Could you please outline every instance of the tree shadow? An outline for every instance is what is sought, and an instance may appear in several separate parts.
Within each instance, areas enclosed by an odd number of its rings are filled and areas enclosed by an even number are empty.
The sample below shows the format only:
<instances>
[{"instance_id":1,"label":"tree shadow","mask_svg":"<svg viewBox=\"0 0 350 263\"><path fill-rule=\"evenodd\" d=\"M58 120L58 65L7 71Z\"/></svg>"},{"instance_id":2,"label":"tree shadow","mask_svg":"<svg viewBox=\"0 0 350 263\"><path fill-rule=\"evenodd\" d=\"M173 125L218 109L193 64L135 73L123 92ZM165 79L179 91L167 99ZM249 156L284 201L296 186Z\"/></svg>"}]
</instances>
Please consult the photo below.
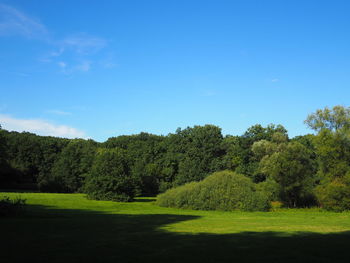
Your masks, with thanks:
<instances>
[{"instance_id":1,"label":"tree shadow","mask_svg":"<svg viewBox=\"0 0 350 263\"><path fill-rule=\"evenodd\" d=\"M330 234L298 233L291 235L281 232L243 232L235 234L211 234L203 233L197 234L169 232L161 228L166 225L188 220L198 219L199 216L163 214L140 215L120 214L107 214L96 211L65 209L55 209L48 207L35 205L30 207L30 213L21 218L0 219L2 243L0 249L2 262L21 262L31 260L38 262L165 262L289 262L349 262L348 255L350 232L346 232Z\"/></svg>"}]
</instances>

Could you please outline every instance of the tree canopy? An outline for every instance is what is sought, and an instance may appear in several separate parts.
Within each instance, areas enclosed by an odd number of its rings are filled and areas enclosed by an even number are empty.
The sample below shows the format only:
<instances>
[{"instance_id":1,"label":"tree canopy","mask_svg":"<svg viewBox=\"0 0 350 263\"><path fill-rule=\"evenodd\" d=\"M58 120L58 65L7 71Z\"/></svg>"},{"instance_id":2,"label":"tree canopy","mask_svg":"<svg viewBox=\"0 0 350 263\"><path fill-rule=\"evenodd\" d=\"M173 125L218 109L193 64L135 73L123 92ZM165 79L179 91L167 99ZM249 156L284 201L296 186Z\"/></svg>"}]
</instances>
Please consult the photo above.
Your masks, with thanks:
<instances>
[{"instance_id":1,"label":"tree canopy","mask_svg":"<svg viewBox=\"0 0 350 263\"><path fill-rule=\"evenodd\" d=\"M350 209L346 204L348 199L350 164L350 108L339 106L331 108L326 107L309 115L304 122L317 133L288 138L287 130L281 125L271 124L265 127L259 124L250 127L241 135L223 135L220 127L213 125L196 126L179 129L165 136L156 135L143 132L139 134L112 137L102 144L91 140L58 138L47 136L39 136L26 132L18 133L0 129L0 188L5 189L27 189L51 192L86 192L90 198L131 201L137 195L154 196L171 188L194 182L204 181L210 174L225 170L241 174L250 180L273 201L280 201L287 207L302 207L318 204L328 209L340 210Z\"/></svg>"}]
</instances>

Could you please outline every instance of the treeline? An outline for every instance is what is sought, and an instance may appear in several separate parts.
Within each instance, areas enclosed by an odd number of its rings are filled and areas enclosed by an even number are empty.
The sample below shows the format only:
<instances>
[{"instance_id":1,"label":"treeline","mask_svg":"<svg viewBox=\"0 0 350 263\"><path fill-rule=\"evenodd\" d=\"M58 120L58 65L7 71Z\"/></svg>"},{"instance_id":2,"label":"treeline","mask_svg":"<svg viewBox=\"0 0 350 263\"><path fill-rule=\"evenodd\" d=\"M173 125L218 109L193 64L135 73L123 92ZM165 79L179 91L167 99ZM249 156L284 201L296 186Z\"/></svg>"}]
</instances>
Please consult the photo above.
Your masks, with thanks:
<instances>
[{"instance_id":1,"label":"treeline","mask_svg":"<svg viewBox=\"0 0 350 263\"><path fill-rule=\"evenodd\" d=\"M350 209L350 108L336 106L331 109L326 108L309 115L305 123L317 133L289 138L284 126L271 124L265 127L258 124L251 127L241 136L223 136L219 127L213 125L197 126L179 129L165 137L146 133L136 135L112 137L102 144L91 140L45 137L27 133L10 132L5 130L0 130L0 189L28 189L46 192L86 192L90 198L99 199L131 201L134 196L149 196L158 194L176 186L183 185L189 182L200 181L216 171L229 170L247 177L272 200L281 202L288 207L303 207L320 205L328 209L339 210Z\"/></svg>"}]
</instances>

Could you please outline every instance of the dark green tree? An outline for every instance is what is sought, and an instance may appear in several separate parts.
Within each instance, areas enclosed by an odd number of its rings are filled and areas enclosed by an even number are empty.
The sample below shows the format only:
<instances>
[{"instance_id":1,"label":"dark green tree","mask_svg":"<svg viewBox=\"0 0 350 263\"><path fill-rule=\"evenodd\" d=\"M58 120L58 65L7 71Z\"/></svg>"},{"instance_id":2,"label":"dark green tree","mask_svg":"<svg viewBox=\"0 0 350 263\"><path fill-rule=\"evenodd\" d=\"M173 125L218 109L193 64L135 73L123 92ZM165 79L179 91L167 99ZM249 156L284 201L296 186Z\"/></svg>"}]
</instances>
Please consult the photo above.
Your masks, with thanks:
<instances>
[{"instance_id":1,"label":"dark green tree","mask_svg":"<svg viewBox=\"0 0 350 263\"><path fill-rule=\"evenodd\" d=\"M316 184L316 176L315 178L316 171L312 152L300 143L296 142L290 142L279 145L274 153L264 156L260 163L260 171L275 180L280 185L280 197L286 206L291 207L300 207L313 205L315 201L313 194L313 189Z\"/></svg>"},{"instance_id":2,"label":"dark green tree","mask_svg":"<svg viewBox=\"0 0 350 263\"><path fill-rule=\"evenodd\" d=\"M241 136L227 136L224 141L225 148L227 153L224 158L225 159L226 169L230 169L242 174L249 176L255 182L261 182L265 180L266 176L260 173L259 168L259 158L253 153L252 148L254 143L262 140L269 141L288 141L287 130L281 125L277 125L271 124L266 127L264 127L258 124L251 127Z\"/></svg>"},{"instance_id":3,"label":"dark green tree","mask_svg":"<svg viewBox=\"0 0 350 263\"><path fill-rule=\"evenodd\" d=\"M225 153L222 143L223 143L223 137L221 132L221 128L213 125L207 125L203 126L195 126L192 128L187 128L183 130L178 130L176 135L178 136L180 143L172 149L176 151L171 153L174 155L180 154L178 169L178 173L175 179L175 184L179 185L193 181L198 181L203 179L212 172L222 170L223 166L223 162L222 160Z\"/></svg>"},{"instance_id":4,"label":"dark green tree","mask_svg":"<svg viewBox=\"0 0 350 263\"><path fill-rule=\"evenodd\" d=\"M348 174L350 174L350 108L338 105L330 109L327 107L318 110L314 113L309 115L305 122L309 127L318 132L313 140L319 166L318 173L320 184L316 190L317 197L320 204L325 208L329 210L336 210L338 211L350 209L346 204L349 200L350 186Z\"/></svg>"},{"instance_id":5,"label":"dark green tree","mask_svg":"<svg viewBox=\"0 0 350 263\"><path fill-rule=\"evenodd\" d=\"M50 189L60 192L77 192L82 186L86 176L90 171L95 156L95 152L97 147L97 143L91 140L75 139L69 142L67 146L63 149L58 158L54 164L52 168L51 174L45 182L47 184L41 183L41 189L49 188L57 188L55 189Z\"/></svg>"},{"instance_id":6,"label":"dark green tree","mask_svg":"<svg viewBox=\"0 0 350 263\"><path fill-rule=\"evenodd\" d=\"M69 141L68 139L57 138L48 136L39 136L26 132L21 133L15 132L1 131L6 140L6 146L7 162L10 166L10 176L12 183L12 188L27 189L37 189L38 185L47 180L50 176L52 167L62 150Z\"/></svg>"},{"instance_id":7,"label":"dark green tree","mask_svg":"<svg viewBox=\"0 0 350 263\"><path fill-rule=\"evenodd\" d=\"M142 132L142 133L135 135L114 137L108 139L104 145L108 148L121 148L125 150L129 162L131 175L138 183L138 195L151 196L156 195L159 191L159 187L162 175L162 171L161 160L166 150L162 145L165 136L160 136Z\"/></svg>"},{"instance_id":8,"label":"dark green tree","mask_svg":"<svg viewBox=\"0 0 350 263\"><path fill-rule=\"evenodd\" d=\"M85 181L84 190L87 194L88 198L99 200L128 201L132 201L136 193L137 187L136 180L130 174L130 167L125 150L117 148L112 149L99 149L96 155L91 171Z\"/></svg>"},{"instance_id":9,"label":"dark green tree","mask_svg":"<svg viewBox=\"0 0 350 263\"><path fill-rule=\"evenodd\" d=\"M7 161L6 144L6 139L2 130L1 125L0 126L0 188L4 188L14 179L12 178L11 177L11 173L9 165Z\"/></svg>"}]
</instances>

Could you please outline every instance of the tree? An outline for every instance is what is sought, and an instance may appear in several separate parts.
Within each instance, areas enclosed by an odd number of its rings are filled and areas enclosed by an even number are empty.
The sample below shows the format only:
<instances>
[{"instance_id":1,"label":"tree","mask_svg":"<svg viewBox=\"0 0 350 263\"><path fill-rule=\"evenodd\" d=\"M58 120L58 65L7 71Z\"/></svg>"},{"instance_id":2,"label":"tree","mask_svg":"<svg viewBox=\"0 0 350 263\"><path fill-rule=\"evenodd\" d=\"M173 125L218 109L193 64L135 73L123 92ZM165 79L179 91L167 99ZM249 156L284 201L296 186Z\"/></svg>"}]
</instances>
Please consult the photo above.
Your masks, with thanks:
<instances>
[{"instance_id":1,"label":"tree","mask_svg":"<svg viewBox=\"0 0 350 263\"><path fill-rule=\"evenodd\" d=\"M315 167L313 157L313 153L300 143L296 142L290 142L279 146L277 151L270 155L263 157L260 163L260 168L263 173L269 176L277 182L280 186L280 199L289 207L308 206L314 204L314 199L312 194L312 190L315 185Z\"/></svg>"},{"instance_id":2,"label":"tree","mask_svg":"<svg viewBox=\"0 0 350 263\"><path fill-rule=\"evenodd\" d=\"M136 191L136 180L130 176L130 165L127 159L125 150L117 148L113 149L99 149L96 155L91 171L85 180L84 190L87 194L88 198L99 200L128 201L132 201Z\"/></svg>"},{"instance_id":3,"label":"tree","mask_svg":"<svg viewBox=\"0 0 350 263\"><path fill-rule=\"evenodd\" d=\"M316 195L321 206L326 209L339 212L341 211L350 210L350 172L345 176L336 178L331 181L327 183L323 183L316 188Z\"/></svg>"},{"instance_id":4,"label":"tree","mask_svg":"<svg viewBox=\"0 0 350 263\"><path fill-rule=\"evenodd\" d=\"M51 174L52 167L62 150L69 141L68 139L58 138L47 136L39 136L26 132L19 133L17 132L10 132L3 130L2 133L6 141L6 156L9 167L9 176L13 189L27 189L36 190L38 186L47 181Z\"/></svg>"},{"instance_id":5,"label":"tree","mask_svg":"<svg viewBox=\"0 0 350 263\"><path fill-rule=\"evenodd\" d=\"M179 168L178 173L175 179L175 183L178 185L193 181L198 181L203 179L211 173L222 169L222 162L221 160L225 153L222 146L223 138L221 131L221 128L213 125L206 125L204 126L195 126L192 128L189 127L183 130L179 129L178 128L176 136L181 140L179 144L175 145L177 153L181 153L181 155L178 168ZM174 149L173 146L169 149Z\"/></svg>"},{"instance_id":6,"label":"tree","mask_svg":"<svg viewBox=\"0 0 350 263\"><path fill-rule=\"evenodd\" d=\"M316 112L309 115L305 121L306 124L312 129L318 132L325 129L332 131L336 131L344 129L349 130L350 126L350 107L346 107L338 105L330 109L326 106L323 110L321 109L316 110Z\"/></svg>"},{"instance_id":7,"label":"tree","mask_svg":"<svg viewBox=\"0 0 350 263\"><path fill-rule=\"evenodd\" d=\"M225 168L231 169L238 173L246 175L251 178L255 182L263 182L267 177L260 173L259 168L259 162L260 160L258 156L253 153L252 147L255 142L263 141L268 142L272 142L276 143L281 141L284 142L288 140L287 130L281 125L277 125L271 124L266 127L264 127L258 124L247 129L247 131L241 136L229 136L225 138L224 143L227 153L225 157L226 163L228 166Z\"/></svg>"},{"instance_id":8,"label":"tree","mask_svg":"<svg viewBox=\"0 0 350 263\"><path fill-rule=\"evenodd\" d=\"M160 136L142 132L140 134L110 138L103 144L108 148L121 148L125 150L130 167L131 176L137 180L138 184L138 194L150 196L157 194L159 190L159 185L162 175L162 168L160 165L160 161L166 150L162 147L162 143L164 140L164 136Z\"/></svg>"},{"instance_id":9,"label":"tree","mask_svg":"<svg viewBox=\"0 0 350 263\"><path fill-rule=\"evenodd\" d=\"M11 182L12 177L11 179L10 169L9 165L7 161L6 144L6 139L1 128L1 124L0 126L0 188L4 188L8 182Z\"/></svg>"},{"instance_id":10,"label":"tree","mask_svg":"<svg viewBox=\"0 0 350 263\"><path fill-rule=\"evenodd\" d=\"M51 183L55 184L58 189L55 191L64 192L77 192L82 186L86 176L90 171L94 158L97 145L98 144L91 140L75 139L70 141L68 145L63 149L53 166L50 178Z\"/></svg>"},{"instance_id":11,"label":"tree","mask_svg":"<svg viewBox=\"0 0 350 263\"><path fill-rule=\"evenodd\" d=\"M313 141L319 164L318 169L318 175L320 184L316 189L316 193L319 203L325 208L331 210L344 210L350 207L346 205L349 201L350 185L348 175L350 171L350 108L338 105L330 109L327 107L318 110L314 113L309 115L305 121L310 128L318 132Z\"/></svg>"},{"instance_id":12,"label":"tree","mask_svg":"<svg viewBox=\"0 0 350 263\"><path fill-rule=\"evenodd\" d=\"M326 106L323 110L319 109L314 113L309 115L305 121L308 126L318 132L317 136L313 140L319 161L319 173L323 178L328 177L332 178L345 176L345 175L350 169L350 108L338 105L330 109Z\"/></svg>"},{"instance_id":13,"label":"tree","mask_svg":"<svg viewBox=\"0 0 350 263\"><path fill-rule=\"evenodd\" d=\"M327 176L331 178L344 176L350 169L350 108L338 105L330 109L326 106L323 110L319 109L314 113L309 115L305 121L306 124L312 129L318 132L317 136L313 140L319 161L319 174L324 180Z\"/></svg>"},{"instance_id":14,"label":"tree","mask_svg":"<svg viewBox=\"0 0 350 263\"><path fill-rule=\"evenodd\" d=\"M6 161L6 140L3 134L2 129L0 124L0 169L1 169Z\"/></svg>"}]
</instances>

